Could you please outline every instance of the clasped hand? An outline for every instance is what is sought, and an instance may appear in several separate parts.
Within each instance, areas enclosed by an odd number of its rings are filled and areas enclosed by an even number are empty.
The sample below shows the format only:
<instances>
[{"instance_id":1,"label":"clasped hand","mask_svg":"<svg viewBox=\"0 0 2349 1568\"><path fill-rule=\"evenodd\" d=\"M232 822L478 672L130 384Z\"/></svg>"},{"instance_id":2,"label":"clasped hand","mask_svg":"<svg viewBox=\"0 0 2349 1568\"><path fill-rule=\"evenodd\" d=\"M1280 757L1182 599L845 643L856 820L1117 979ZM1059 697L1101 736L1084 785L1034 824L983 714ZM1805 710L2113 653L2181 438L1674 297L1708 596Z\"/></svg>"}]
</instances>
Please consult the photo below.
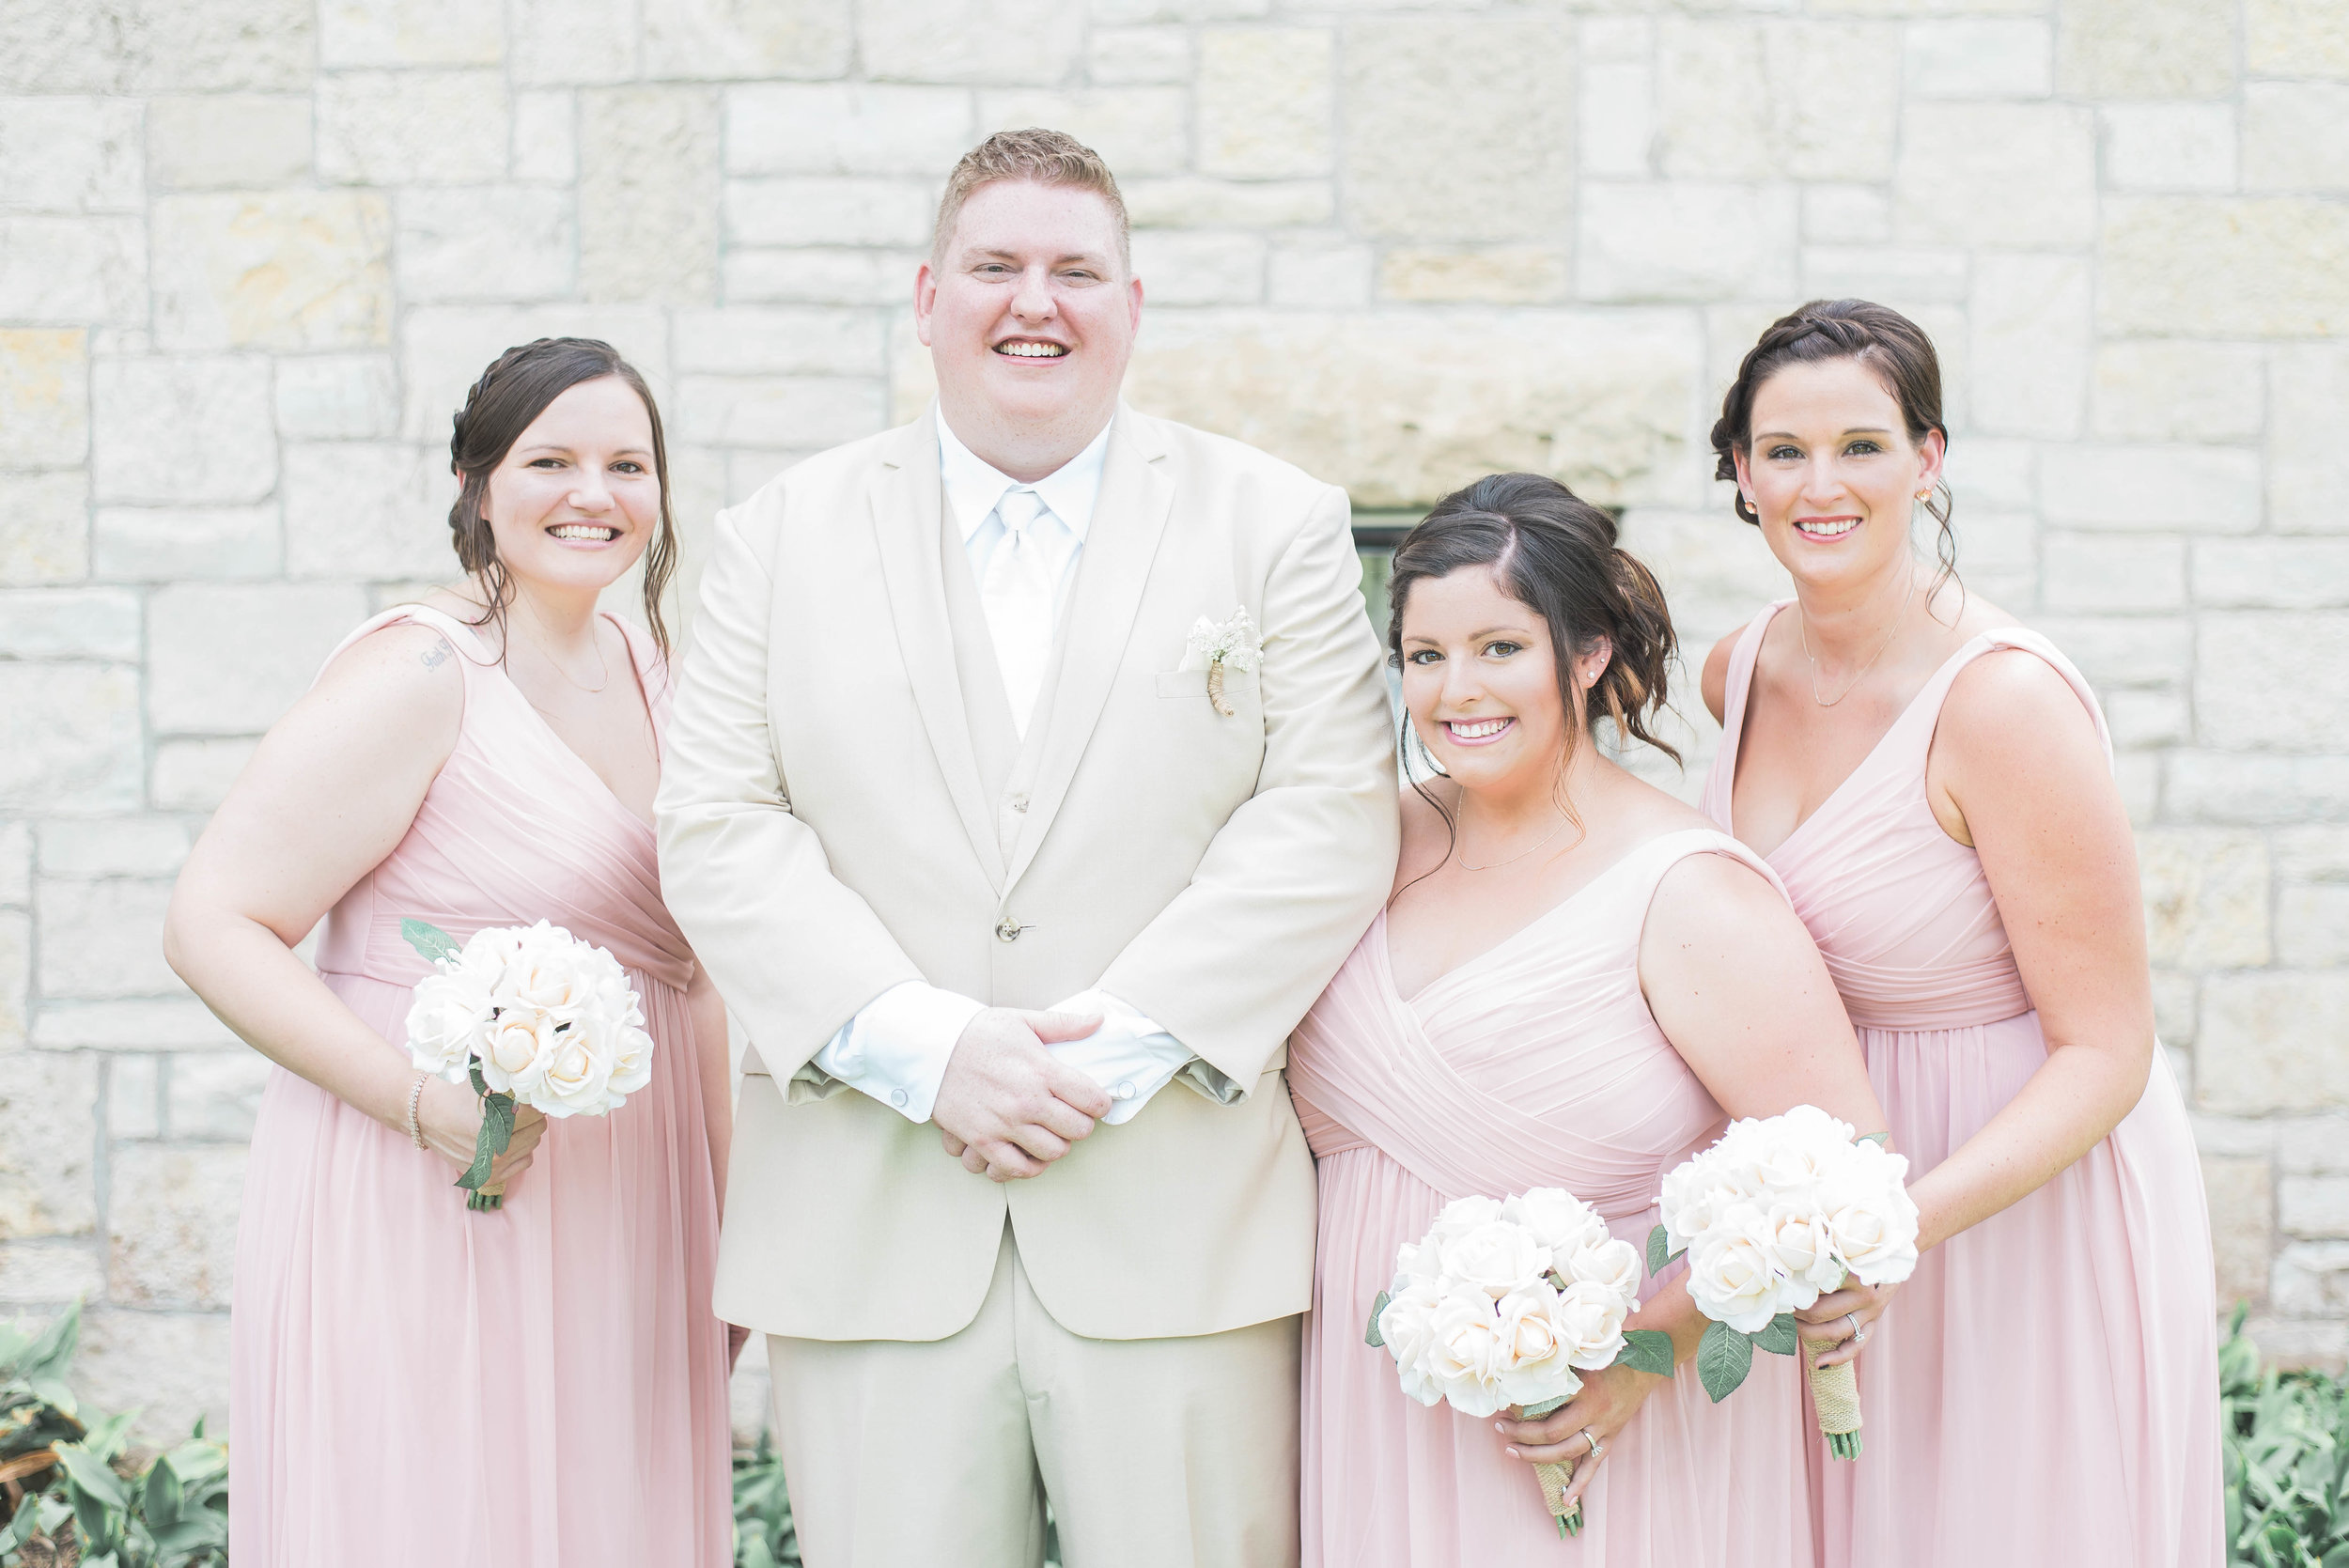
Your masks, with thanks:
<instances>
[{"instance_id":1,"label":"clasped hand","mask_svg":"<svg viewBox=\"0 0 2349 1568\"><path fill-rule=\"evenodd\" d=\"M428 1079L417 1104L417 1125L428 1147L454 1166L460 1175L474 1163L482 1118L482 1100L469 1089L439 1079ZM513 1131L506 1153L495 1159L481 1191L500 1195L531 1163L546 1125L544 1113L525 1106L516 1109Z\"/></svg>"},{"instance_id":2,"label":"clasped hand","mask_svg":"<svg viewBox=\"0 0 2349 1568\"><path fill-rule=\"evenodd\" d=\"M973 1017L955 1045L933 1104L932 1114L945 1149L969 1170L1000 1182L1034 1177L1086 1136L1114 1102L1109 1093L1088 1076L1057 1061L1045 1047L1084 1037L1101 1027L1100 1015L988 1008Z\"/></svg>"},{"instance_id":3,"label":"clasped hand","mask_svg":"<svg viewBox=\"0 0 2349 1568\"><path fill-rule=\"evenodd\" d=\"M1500 1419L1495 1426L1506 1440L1508 1456L1534 1464L1551 1463L1574 1466L1573 1477L1563 1494L1567 1501L1579 1501L1604 1462L1606 1450L1628 1424L1652 1390L1670 1380L1649 1373L1619 1365L1583 1374L1582 1389L1559 1409L1539 1419ZM1596 1461L1592 1460L1594 1437L1599 1446Z\"/></svg>"},{"instance_id":4,"label":"clasped hand","mask_svg":"<svg viewBox=\"0 0 2349 1568\"><path fill-rule=\"evenodd\" d=\"M1861 1342L1883 1314L1899 1285L1892 1283L1872 1286L1849 1281L1843 1288L1819 1297L1812 1307L1795 1313L1809 1365L1822 1369L1856 1359L1861 1352Z\"/></svg>"}]
</instances>

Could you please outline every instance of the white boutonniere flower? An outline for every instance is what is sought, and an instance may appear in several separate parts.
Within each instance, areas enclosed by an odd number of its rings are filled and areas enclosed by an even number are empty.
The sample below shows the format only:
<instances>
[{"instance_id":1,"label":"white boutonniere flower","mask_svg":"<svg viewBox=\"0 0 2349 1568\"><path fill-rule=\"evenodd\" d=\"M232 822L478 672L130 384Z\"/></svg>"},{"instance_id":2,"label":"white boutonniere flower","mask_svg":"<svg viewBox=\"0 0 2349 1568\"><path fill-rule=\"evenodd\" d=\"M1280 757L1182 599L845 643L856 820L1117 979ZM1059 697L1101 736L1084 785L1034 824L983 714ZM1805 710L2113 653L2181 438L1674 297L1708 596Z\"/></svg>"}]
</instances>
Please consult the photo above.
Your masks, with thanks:
<instances>
[{"instance_id":1,"label":"white boutonniere flower","mask_svg":"<svg viewBox=\"0 0 2349 1568\"><path fill-rule=\"evenodd\" d=\"M1205 669L1207 676L1206 687L1210 702L1221 716L1231 717L1235 712L1224 695L1224 672L1227 667L1243 672L1256 671L1261 662L1262 649L1252 619L1243 606L1221 624L1202 615L1194 624L1188 637L1186 654L1177 669L1185 671Z\"/></svg>"}]
</instances>

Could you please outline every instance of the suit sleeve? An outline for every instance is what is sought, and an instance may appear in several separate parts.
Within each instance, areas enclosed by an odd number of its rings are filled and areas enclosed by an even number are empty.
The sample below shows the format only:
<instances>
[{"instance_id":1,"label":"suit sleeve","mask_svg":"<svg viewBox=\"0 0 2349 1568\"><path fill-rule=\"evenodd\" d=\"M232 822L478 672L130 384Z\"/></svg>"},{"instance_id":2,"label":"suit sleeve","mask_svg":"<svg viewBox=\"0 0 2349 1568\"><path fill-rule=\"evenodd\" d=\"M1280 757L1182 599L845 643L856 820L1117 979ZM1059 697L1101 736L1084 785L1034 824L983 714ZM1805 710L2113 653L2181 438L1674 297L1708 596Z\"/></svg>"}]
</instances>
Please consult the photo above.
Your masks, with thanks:
<instances>
[{"instance_id":1,"label":"suit sleeve","mask_svg":"<svg viewBox=\"0 0 2349 1568\"><path fill-rule=\"evenodd\" d=\"M768 684L773 604L772 569L785 504L777 489L717 517L692 641L675 697L656 808L663 898L728 1005L744 1025L768 1072L788 1079L868 1002L893 986L924 978L866 902L834 877L817 833L793 815L771 725Z\"/></svg>"},{"instance_id":2,"label":"suit sleeve","mask_svg":"<svg viewBox=\"0 0 2349 1568\"><path fill-rule=\"evenodd\" d=\"M1391 887L1399 836L1392 727L1377 640L1363 613L1348 504L1342 490L1325 491L1270 573L1262 604L1260 687L1266 748L1256 787L1214 837L1189 885L1126 947L1097 982L1098 989L1128 1001L1239 1087L1250 1090L1365 930Z\"/></svg>"}]
</instances>

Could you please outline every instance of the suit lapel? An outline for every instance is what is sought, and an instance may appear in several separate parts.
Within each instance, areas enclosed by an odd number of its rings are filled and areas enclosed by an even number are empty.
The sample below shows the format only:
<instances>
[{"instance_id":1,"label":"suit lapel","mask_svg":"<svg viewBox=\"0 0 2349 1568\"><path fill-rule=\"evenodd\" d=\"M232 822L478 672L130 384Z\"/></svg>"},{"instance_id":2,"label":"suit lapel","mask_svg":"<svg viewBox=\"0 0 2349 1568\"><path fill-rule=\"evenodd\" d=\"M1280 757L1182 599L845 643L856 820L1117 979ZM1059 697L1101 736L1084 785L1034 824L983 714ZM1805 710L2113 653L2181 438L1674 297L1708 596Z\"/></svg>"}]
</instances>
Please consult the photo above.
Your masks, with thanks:
<instances>
[{"instance_id":1,"label":"suit lapel","mask_svg":"<svg viewBox=\"0 0 2349 1568\"><path fill-rule=\"evenodd\" d=\"M1166 450L1150 423L1121 405L1104 460L1102 483L1079 567L1050 712L1038 717L1047 725L1042 753L1022 831L1014 851L1004 888L1015 885L1037 853L1107 703L1174 498L1174 482L1165 467Z\"/></svg>"},{"instance_id":2,"label":"suit lapel","mask_svg":"<svg viewBox=\"0 0 2349 1568\"><path fill-rule=\"evenodd\" d=\"M943 577L941 487L934 415L928 414L899 431L885 455L870 493L871 516L894 629L921 717L958 816L990 879L1002 879L1002 856L984 797L957 673Z\"/></svg>"}]
</instances>

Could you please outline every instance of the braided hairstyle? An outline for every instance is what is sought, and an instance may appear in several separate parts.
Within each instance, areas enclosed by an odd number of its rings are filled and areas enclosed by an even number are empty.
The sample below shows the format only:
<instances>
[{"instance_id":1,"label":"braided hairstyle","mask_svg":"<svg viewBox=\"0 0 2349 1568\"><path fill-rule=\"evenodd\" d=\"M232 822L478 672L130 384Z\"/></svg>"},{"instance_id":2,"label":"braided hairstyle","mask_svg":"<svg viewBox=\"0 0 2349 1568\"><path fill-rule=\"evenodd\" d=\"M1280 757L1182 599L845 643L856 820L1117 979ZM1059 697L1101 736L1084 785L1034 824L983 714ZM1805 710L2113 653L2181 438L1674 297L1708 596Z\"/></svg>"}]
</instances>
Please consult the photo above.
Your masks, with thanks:
<instances>
[{"instance_id":1,"label":"braided hairstyle","mask_svg":"<svg viewBox=\"0 0 2349 1568\"><path fill-rule=\"evenodd\" d=\"M656 401L643 376L609 344L593 338L542 338L504 351L469 390L464 408L454 416L450 452L461 488L448 516L454 549L464 570L481 582L489 606L478 624L498 623L503 644L504 617L514 592L511 577L497 552L492 530L485 512L490 478L522 434L560 395L574 385L609 376L619 377L643 400L648 418L660 492L660 524L643 560L643 602L646 624L665 660L671 650L660 601L676 567L677 554L662 425Z\"/></svg>"},{"instance_id":2,"label":"braided hairstyle","mask_svg":"<svg viewBox=\"0 0 2349 1568\"><path fill-rule=\"evenodd\" d=\"M1856 360L1877 376L1899 407L1910 441L1921 444L1927 435L1938 431L1947 444L1938 359L1930 338L1914 321L1892 308L1864 300L1809 302L1771 324L1744 359L1710 436L1718 456L1716 478L1736 482L1735 455L1750 446L1753 404L1762 385L1786 365L1843 359ZM1937 479L1923 505L1937 524L1936 590L1955 576L1956 543L1952 524L1954 499L1945 481ZM1740 489L1734 495L1733 509L1746 522L1758 526L1760 520Z\"/></svg>"}]
</instances>

